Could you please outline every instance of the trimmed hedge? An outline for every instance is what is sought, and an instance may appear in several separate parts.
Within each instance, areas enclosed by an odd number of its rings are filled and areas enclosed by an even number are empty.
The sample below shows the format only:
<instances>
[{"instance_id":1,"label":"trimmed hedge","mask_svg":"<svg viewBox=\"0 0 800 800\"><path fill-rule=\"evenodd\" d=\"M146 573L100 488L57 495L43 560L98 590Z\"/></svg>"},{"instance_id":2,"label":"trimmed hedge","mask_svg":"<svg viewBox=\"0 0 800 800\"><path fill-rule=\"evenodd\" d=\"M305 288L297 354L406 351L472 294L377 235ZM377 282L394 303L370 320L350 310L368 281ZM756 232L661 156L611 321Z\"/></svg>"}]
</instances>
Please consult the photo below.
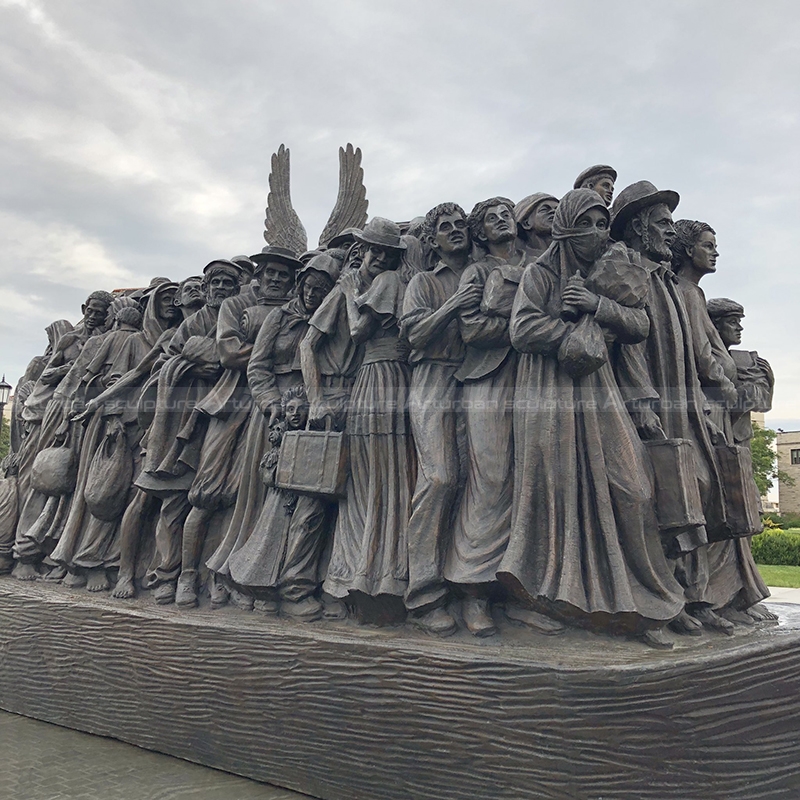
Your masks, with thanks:
<instances>
[{"instance_id":1,"label":"trimmed hedge","mask_svg":"<svg viewBox=\"0 0 800 800\"><path fill-rule=\"evenodd\" d=\"M773 565L800 566L800 530L783 530L775 529L766 531L752 538L752 551L755 561L760 564Z\"/></svg>"}]
</instances>

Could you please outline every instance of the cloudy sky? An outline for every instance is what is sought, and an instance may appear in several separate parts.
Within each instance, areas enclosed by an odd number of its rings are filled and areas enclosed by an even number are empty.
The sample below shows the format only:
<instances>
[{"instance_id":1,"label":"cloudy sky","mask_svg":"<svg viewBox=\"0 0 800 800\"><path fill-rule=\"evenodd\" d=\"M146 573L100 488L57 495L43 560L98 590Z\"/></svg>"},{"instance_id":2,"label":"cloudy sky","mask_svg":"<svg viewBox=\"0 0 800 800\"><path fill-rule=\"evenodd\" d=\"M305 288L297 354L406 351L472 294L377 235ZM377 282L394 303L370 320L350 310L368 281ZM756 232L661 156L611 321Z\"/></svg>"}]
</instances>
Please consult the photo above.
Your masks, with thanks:
<instances>
[{"instance_id":1,"label":"cloudy sky","mask_svg":"<svg viewBox=\"0 0 800 800\"><path fill-rule=\"evenodd\" d=\"M497 193L514 199L542 190L561 196L584 166L611 162L619 171L618 188L643 178L682 194L676 216L707 220L717 231L721 255L718 273L703 284L708 296L734 297L747 307L745 345L771 360L779 382L770 424L800 428L800 366L797 325L800 314L800 5L794 0L675 0L650 4L631 0L483 0L68 0L0 0L0 368L14 382L30 358L45 349L44 325L57 318L78 319L80 303L91 290L143 285L155 274L178 279L197 272L212 258L260 250L270 155L283 141L292 151L292 201L315 242L336 199L339 145L361 146L371 214L406 220L447 199L467 207Z\"/></svg>"}]
</instances>

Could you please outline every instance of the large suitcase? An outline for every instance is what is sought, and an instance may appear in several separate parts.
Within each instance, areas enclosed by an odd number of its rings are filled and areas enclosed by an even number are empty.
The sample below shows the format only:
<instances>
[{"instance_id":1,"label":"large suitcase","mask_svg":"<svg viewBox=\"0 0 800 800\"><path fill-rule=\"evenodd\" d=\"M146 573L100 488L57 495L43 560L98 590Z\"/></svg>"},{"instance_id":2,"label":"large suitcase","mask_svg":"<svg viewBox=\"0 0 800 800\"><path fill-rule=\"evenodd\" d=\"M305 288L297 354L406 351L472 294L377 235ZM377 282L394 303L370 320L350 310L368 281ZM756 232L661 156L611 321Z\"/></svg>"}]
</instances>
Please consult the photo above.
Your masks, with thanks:
<instances>
[{"instance_id":1,"label":"large suitcase","mask_svg":"<svg viewBox=\"0 0 800 800\"><path fill-rule=\"evenodd\" d=\"M752 457L749 447L737 445L718 445L715 449L725 500L726 524L722 531L716 531L708 537L713 540L745 537L760 533L763 529L760 511L760 500L757 487L753 475Z\"/></svg>"},{"instance_id":2,"label":"large suitcase","mask_svg":"<svg viewBox=\"0 0 800 800\"><path fill-rule=\"evenodd\" d=\"M694 458L694 445L689 439L674 439L650 440L645 442L654 472L656 508L658 522L669 557L688 552L707 542L704 526L706 521L703 512Z\"/></svg>"},{"instance_id":3,"label":"large suitcase","mask_svg":"<svg viewBox=\"0 0 800 800\"><path fill-rule=\"evenodd\" d=\"M348 465L348 457L346 436L343 432L332 431L298 430L285 432L282 439L276 473L275 485L279 488L325 498L332 498L344 496Z\"/></svg>"}]
</instances>

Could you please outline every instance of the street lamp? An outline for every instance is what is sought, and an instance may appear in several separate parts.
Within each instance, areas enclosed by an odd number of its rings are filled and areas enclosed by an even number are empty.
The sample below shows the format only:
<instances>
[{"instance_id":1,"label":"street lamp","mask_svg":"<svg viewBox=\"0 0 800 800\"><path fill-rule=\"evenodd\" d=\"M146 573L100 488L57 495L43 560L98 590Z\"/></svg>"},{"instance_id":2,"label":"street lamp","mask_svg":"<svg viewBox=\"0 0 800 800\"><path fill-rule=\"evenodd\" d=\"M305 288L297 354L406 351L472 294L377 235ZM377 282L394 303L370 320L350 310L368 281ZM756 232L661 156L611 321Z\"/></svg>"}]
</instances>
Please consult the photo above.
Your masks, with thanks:
<instances>
[{"instance_id":1,"label":"street lamp","mask_svg":"<svg viewBox=\"0 0 800 800\"><path fill-rule=\"evenodd\" d=\"M2 420L4 425L4 407L8 402L12 386L6 382L4 373L1 381L0 379L0 420Z\"/></svg>"}]
</instances>

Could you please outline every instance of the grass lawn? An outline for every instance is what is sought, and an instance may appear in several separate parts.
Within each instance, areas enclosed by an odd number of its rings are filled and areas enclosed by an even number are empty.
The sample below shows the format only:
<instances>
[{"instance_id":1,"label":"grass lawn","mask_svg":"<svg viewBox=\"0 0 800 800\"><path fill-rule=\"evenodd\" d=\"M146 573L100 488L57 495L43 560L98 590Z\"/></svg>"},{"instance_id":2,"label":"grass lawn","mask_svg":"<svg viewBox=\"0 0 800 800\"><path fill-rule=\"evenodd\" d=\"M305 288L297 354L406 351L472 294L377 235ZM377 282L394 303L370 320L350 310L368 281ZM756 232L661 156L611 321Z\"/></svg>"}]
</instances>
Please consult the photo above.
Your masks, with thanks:
<instances>
[{"instance_id":1,"label":"grass lawn","mask_svg":"<svg viewBox=\"0 0 800 800\"><path fill-rule=\"evenodd\" d=\"M765 582L770 586L777 587L800 588L800 566L768 565L763 565L759 564L758 568Z\"/></svg>"}]
</instances>

